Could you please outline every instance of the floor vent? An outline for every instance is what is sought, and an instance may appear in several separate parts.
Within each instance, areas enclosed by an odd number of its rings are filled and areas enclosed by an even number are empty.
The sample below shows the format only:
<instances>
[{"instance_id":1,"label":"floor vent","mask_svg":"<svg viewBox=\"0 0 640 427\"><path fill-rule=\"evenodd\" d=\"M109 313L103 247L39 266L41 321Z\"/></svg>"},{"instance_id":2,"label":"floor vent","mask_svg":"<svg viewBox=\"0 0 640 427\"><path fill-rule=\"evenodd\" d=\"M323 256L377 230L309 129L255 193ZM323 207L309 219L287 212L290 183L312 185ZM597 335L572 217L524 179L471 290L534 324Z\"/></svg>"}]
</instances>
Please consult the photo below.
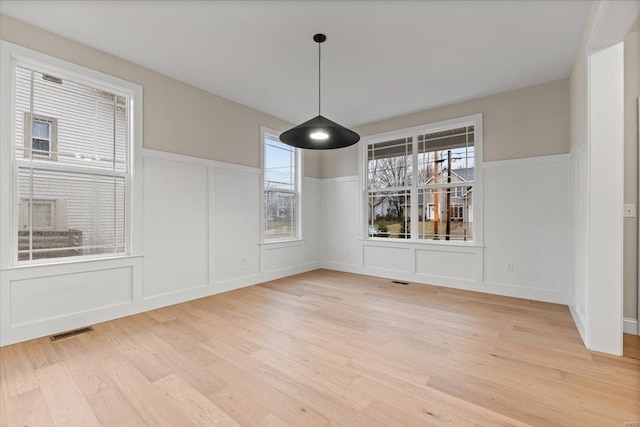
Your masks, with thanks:
<instances>
[{"instance_id":1,"label":"floor vent","mask_svg":"<svg viewBox=\"0 0 640 427\"><path fill-rule=\"evenodd\" d=\"M393 280L391 283L403 285L409 285L409 282L401 281L397 280Z\"/></svg>"},{"instance_id":2,"label":"floor vent","mask_svg":"<svg viewBox=\"0 0 640 427\"><path fill-rule=\"evenodd\" d=\"M50 336L51 341L56 341L74 336L92 331L93 331L93 327L84 327L86 328L82 328Z\"/></svg>"}]
</instances>

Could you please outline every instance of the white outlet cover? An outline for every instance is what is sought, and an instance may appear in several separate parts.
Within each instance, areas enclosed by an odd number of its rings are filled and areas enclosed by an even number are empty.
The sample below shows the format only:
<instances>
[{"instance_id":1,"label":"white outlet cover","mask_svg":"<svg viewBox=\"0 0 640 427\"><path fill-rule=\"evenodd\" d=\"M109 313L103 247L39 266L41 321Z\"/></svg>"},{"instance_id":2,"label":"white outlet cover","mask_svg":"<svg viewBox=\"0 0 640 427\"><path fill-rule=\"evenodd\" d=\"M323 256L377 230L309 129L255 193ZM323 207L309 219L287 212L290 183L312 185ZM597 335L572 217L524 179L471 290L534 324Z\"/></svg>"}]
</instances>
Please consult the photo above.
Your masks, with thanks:
<instances>
[{"instance_id":1,"label":"white outlet cover","mask_svg":"<svg viewBox=\"0 0 640 427\"><path fill-rule=\"evenodd\" d=\"M635 218L636 216L636 204L624 204L623 211L623 217L628 218Z\"/></svg>"}]
</instances>

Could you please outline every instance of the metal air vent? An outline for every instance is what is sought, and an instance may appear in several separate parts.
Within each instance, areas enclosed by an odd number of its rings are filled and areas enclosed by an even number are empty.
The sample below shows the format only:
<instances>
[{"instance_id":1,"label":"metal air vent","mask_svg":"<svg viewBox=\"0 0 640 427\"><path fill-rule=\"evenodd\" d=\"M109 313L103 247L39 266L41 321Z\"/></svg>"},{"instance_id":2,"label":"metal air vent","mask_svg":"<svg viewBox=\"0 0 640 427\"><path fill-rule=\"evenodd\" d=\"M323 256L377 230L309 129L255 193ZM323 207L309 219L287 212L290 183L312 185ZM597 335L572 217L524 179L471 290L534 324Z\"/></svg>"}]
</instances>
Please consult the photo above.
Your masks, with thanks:
<instances>
[{"instance_id":1,"label":"metal air vent","mask_svg":"<svg viewBox=\"0 0 640 427\"><path fill-rule=\"evenodd\" d=\"M57 341L66 338L93 331L93 327L84 327L86 328L82 328L57 334L50 336L51 341Z\"/></svg>"}]
</instances>

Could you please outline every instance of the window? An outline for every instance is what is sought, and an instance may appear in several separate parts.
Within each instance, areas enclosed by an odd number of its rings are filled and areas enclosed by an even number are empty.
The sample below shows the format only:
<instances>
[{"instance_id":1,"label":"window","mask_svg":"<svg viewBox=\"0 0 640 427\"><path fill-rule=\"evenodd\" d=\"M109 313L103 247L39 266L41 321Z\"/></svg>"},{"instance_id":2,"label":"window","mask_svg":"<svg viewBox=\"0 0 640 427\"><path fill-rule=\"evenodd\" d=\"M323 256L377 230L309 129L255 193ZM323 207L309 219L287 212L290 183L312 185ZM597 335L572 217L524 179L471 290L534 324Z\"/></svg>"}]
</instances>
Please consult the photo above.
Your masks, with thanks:
<instances>
[{"instance_id":1,"label":"window","mask_svg":"<svg viewBox=\"0 0 640 427\"><path fill-rule=\"evenodd\" d=\"M32 119L31 113L25 112L23 121L24 127L24 157L29 158L49 160L57 160L57 119L50 117L39 115L34 115Z\"/></svg>"},{"instance_id":2,"label":"window","mask_svg":"<svg viewBox=\"0 0 640 427\"><path fill-rule=\"evenodd\" d=\"M34 231L53 230L60 228L58 218L62 220L66 219L66 214L58 212L58 206L63 204L55 200L32 200L24 199L20 201L19 210L19 230L29 230L29 221L31 221L31 227ZM33 212L30 211L33 206Z\"/></svg>"},{"instance_id":3,"label":"window","mask_svg":"<svg viewBox=\"0 0 640 427\"><path fill-rule=\"evenodd\" d=\"M473 219L474 189L476 185L477 146L476 135L477 123L482 117L478 115L437 124L390 133L390 137L380 136L369 137L364 162L365 191L368 237L383 237L424 241L433 240L470 242L474 240Z\"/></svg>"},{"instance_id":4,"label":"window","mask_svg":"<svg viewBox=\"0 0 640 427\"><path fill-rule=\"evenodd\" d=\"M117 90L108 86L102 87L93 80L89 85L80 77L49 74L44 66L14 61L13 140L14 179L17 197L15 211L18 219L14 223L14 235L17 240L14 262L110 254L124 254L127 250L127 200L131 177L131 92Z\"/></svg>"},{"instance_id":5,"label":"window","mask_svg":"<svg viewBox=\"0 0 640 427\"><path fill-rule=\"evenodd\" d=\"M264 225L263 229L264 241L289 240L299 238L299 202L300 174L299 170L300 158L300 150L280 142L278 135L275 131L262 131L263 151Z\"/></svg>"}]
</instances>

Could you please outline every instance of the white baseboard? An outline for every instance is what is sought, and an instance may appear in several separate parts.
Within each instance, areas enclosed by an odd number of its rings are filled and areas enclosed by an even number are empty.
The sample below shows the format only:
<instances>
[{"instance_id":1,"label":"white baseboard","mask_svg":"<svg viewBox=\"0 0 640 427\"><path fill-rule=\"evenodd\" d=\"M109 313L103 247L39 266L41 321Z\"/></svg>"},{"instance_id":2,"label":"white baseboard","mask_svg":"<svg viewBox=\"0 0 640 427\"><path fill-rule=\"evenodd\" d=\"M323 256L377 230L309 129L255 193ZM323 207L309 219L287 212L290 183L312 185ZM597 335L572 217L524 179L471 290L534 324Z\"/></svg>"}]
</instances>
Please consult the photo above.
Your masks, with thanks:
<instances>
[{"instance_id":1,"label":"white baseboard","mask_svg":"<svg viewBox=\"0 0 640 427\"><path fill-rule=\"evenodd\" d=\"M625 317L624 319L623 317L623 332L629 334L636 335L640 335L638 329L638 323L636 319L630 318Z\"/></svg>"},{"instance_id":2,"label":"white baseboard","mask_svg":"<svg viewBox=\"0 0 640 427\"><path fill-rule=\"evenodd\" d=\"M587 347L585 320L582 315L573 305L569 305L569 310L583 342Z\"/></svg>"},{"instance_id":3,"label":"white baseboard","mask_svg":"<svg viewBox=\"0 0 640 427\"><path fill-rule=\"evenodd\" d=\"M407 281L437 286L505 296L567 305L565 299L559 292L550 291L541 289L535 289L512 285L448 277L431 276L369 267L359 265L330 262L321 263L322 268L339 271Z\"/></svg>"}]
</instances>

